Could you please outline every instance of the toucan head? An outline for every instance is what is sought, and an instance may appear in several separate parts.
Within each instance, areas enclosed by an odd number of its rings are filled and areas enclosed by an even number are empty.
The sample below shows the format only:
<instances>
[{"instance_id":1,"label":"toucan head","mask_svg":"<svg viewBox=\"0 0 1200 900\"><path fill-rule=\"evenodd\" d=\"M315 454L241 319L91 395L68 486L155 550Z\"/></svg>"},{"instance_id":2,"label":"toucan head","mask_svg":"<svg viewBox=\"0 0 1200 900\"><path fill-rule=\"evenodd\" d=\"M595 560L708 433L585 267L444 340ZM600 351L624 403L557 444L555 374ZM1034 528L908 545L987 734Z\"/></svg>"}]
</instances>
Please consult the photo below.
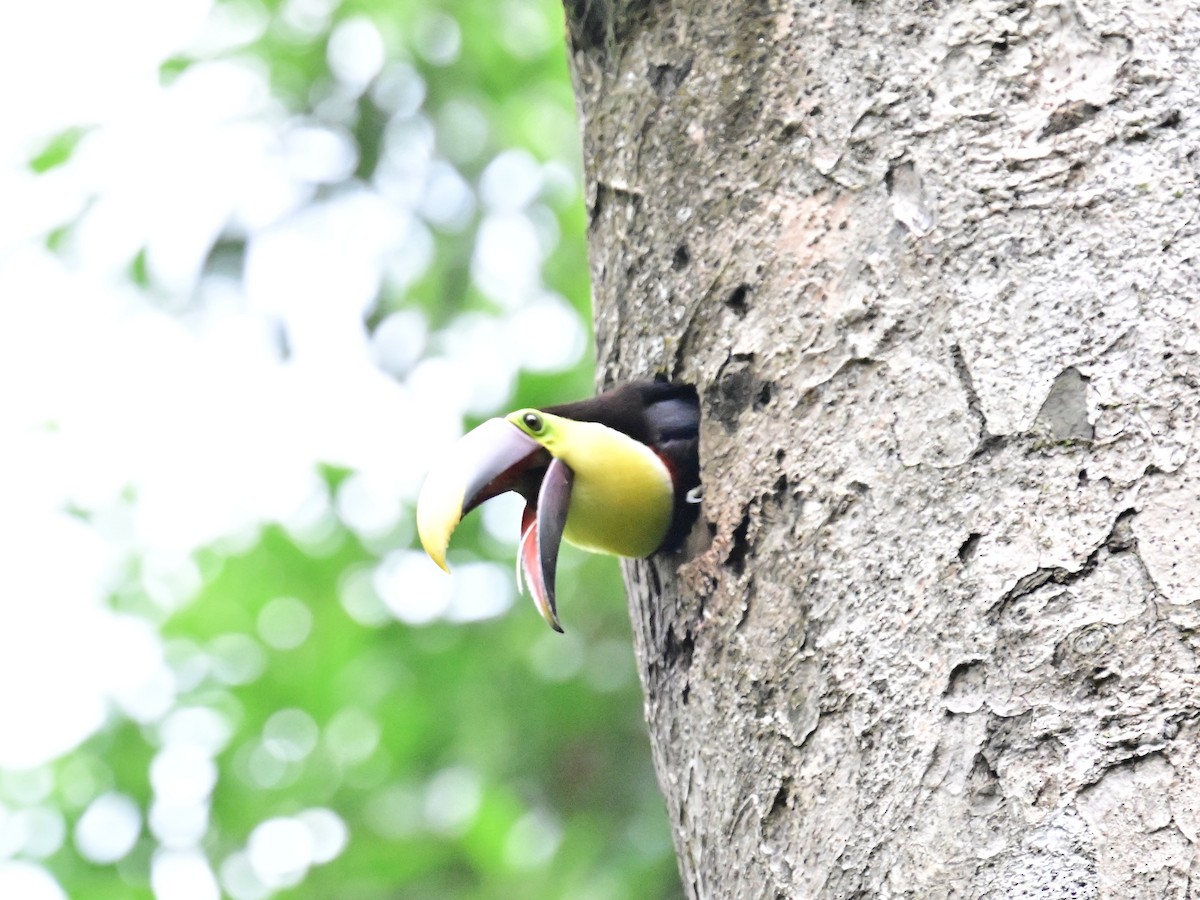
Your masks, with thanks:
<instances>
[{"instance_id":1,"label":"toucan head","mask_svg":"<svg viewBox=\"0 0 1200 900\"><path fill-rule=\"evenodd\" d=\"M698 400L692 386L640 381L592 398L543 410L526 408L486 421L463 436L429 472L417 502L417 525L421 542L433 561L447 571L446 554L451 537L461 518L488 499L512 490L526 501L521 523L518 559L518 583L524 577L540 613L554 629L561 631L555 604L555 579L559 547L564 537L584 549L636 558L676 546L696 517L686 498L699 482L697 455Z\"/></svg>"},{"instance_id":2,"label":"toucan head","mask_svg":"<svg viewBox=\"0 0 1200 900\"><path fill-rule=\"evenodd\" d=\"M509 414L504 420L514 425L548 451L553 454L560 437L560 433L562 429L562 419L552 414L534 409L522 409Z\"/></svg>"}]
</instances>

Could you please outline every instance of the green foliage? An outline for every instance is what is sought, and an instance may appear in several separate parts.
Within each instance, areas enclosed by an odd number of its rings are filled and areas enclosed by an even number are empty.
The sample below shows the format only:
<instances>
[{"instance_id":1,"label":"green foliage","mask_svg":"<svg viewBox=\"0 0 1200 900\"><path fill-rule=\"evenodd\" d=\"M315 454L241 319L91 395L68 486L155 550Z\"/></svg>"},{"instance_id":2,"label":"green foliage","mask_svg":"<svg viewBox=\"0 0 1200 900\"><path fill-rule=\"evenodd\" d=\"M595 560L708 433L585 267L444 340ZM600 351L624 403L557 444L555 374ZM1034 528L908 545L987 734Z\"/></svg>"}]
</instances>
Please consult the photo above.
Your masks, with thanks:
<instances>
[{"instance_id":1,"label":"green foliage","mask_svg":"<svg viewBox=\"0 0 1200 900\"><path fill-rule=\"evenodd\" d=\"M52 137L43 148L29 163L29 168L38 174L42 174L66 162L74 151L80 140L87 131L82 128L71 128Z\"/></svg>"},{"instance_id":2,"label":"green foliage","mask_svg":"<svg viewBox=\"0 0 1200 900\"><path fill-rule=\"evenodd\" d=\"M143 821L133 849L112 861L94 861L68 836L42 860L70 897L129 899L155 896L151 873L164 854L181 847L199 850L227 895L242 898L577 898L669 898L680 892L662 801L654 781L621 581L614 562L566 550L559 569L560 609L568 635L552 634L523 597L504 615L468 623L404 624L388 613L371 580L388 555L416 549L411 528L401 525L389 539L365 540L335 517L316 539L271 523L202 551L195 562L199 583L188 601L170 610L149 596L136 559L113 593L113 608L160 629L175 687L167 706L149 715L114 706L100 731L47 768L53 788L34 799L57 813L70 836L95 798L111 793L132 799ZM214 50L215 55L264 67L275 101L297 120L341 130L352 138L358 157L344 184L321 185L314 202L354 182L372 182L388 154L387 135L423 117L434 129L436 152L474 190L496 154L515 148L577 175L574 183L545 186L531 204L558 236L540 268L545 287L566 299L590 330L576 129L558 5L552 0L425 0L408 4L373 0L315 3L221 0L216 11L262 24L251 41ZM365 322L373 330L393 311L420 310L429 325L426 353L438 352L442 334L467 313L500 319L505 310L471 278L481 212L478 203L466 221L426 223L435 241L431 262L408 283L384 285ZM306 816L332 828L330 840L286 883L265 887L244 876L265 822L293 823ZM371 21L384 41L385 66L370 86L348 99L331 67L331 36L358 16ZM586 356L564 371L519 371L507 408L567 401L592 390L592 363ZM461 556L512 567L512 546L499 544L472 518L455 538ZM200 278L239 276L245 238L233 228L215 244ZM44 174L68 162L85 132L81 127L54 137L28 164ZM177 791L195 790L207 818L197 823L161 803L172 777ZM158 69L166 85L212 57L198 52L173 56ZM158 287L144 247L127 268L130 285L151 293ZM331 507L352 471L332 463L319 473ZM424 94L399 113L385 79ZM0 802L15 810L28 804L20 790L0 781ZM71 238L66 224L45 241L56 252ZM170 769L179 746L206 748Z\"/></svg>"}]
</instances>

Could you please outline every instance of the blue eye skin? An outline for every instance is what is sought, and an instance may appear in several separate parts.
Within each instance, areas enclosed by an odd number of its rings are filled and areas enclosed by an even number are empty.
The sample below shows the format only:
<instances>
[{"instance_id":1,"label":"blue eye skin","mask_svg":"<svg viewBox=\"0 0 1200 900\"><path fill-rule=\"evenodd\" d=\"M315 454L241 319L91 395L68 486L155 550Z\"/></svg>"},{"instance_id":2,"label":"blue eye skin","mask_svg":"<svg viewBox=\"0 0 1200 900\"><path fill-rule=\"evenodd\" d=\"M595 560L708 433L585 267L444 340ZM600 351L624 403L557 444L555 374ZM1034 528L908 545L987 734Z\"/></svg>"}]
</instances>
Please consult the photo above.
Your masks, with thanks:
<instances>
[{"instance_id":1,"label":"blue eye skin","mask_svg":"<svg viewBox=\"0 0 1200 900\"><path fill-rule=\"evenodd\" d=\"M544 423L542 417L535 413L529 412L524 415L522 420L524 424L532 434L540 434L544 428Z\"/></svg>"}]
</instances>

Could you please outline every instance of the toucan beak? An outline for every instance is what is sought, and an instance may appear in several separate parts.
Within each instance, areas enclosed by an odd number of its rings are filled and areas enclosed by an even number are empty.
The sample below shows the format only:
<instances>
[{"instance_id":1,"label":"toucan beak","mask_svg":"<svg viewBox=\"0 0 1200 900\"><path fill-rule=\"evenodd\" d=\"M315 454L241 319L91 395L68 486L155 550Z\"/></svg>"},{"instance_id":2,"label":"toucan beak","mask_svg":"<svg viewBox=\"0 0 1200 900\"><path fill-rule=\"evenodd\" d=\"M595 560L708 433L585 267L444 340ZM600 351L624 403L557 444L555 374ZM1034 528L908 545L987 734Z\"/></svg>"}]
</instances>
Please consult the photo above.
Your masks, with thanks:
<instances>
[{"instance_id":1,"label":"toucan beak","mask_svg":"<svg viewBox=\"0 0 1200 900\"><path fill-rule=\"evenodd\" d=\"M550 463L551 455L537 442L505 419L495 418L486 421L463 436L428 474L418 498L417 509L418 531L423 547L436 564L448 572L445 558L450 538L462 517L487 499L523 486L523 475L533 469L543 468Z\"/></svg>"},{"instance_id":2,"label":"toucan beak","mask_svg":"<svg viewBox=\"0 0 1200 900\"><path fill-rule=\"evenodd\" d=\"M533 601L545 621L556 631L563 632L556 610L555 589L557 559L568 514L574 473L561 459L553 459L545 473L538 492L536 509L527 506L523 517L518 557L517 579L520 586L524 570Z\"/></svg>"}]
</instances>

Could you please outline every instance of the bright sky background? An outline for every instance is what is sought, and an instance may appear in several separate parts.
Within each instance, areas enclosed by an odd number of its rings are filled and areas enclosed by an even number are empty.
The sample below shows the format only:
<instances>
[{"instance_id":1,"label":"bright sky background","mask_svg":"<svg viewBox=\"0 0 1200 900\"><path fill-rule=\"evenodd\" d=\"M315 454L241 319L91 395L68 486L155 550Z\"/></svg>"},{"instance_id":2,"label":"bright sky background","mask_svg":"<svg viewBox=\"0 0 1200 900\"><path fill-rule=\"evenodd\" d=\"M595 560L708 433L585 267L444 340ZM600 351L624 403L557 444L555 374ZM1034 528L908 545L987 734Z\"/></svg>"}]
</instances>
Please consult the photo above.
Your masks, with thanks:
<instances>
[{"instance_id":1,"label":"bright sky background","mask_svg":"<svg viewBox=\"0 0 1200 900\"><path fill-rule=\"evenodd\" d=\"M321 808L262 823L236 862L214 874L199 847L226 723L186 710L163 722L179 686L154 622L110 610L106 600L136 578L163 617L190 599L202 581L191 554L200 547L244 545L263 521L279 521L299 540L320 545L335 516L366 539L402 546L419 480L431 455L458 436L462 414L488 411L508 397L519 367L553 371L577 360L586 339L573 311L541 283L540 266L558 236L531 207L544 186L573 176L516 151L498 156L475 186L434 153L434 130L419 110L425 87L411 67L386 62L381 37L366 19L344 23L331 41L331 66L351 98L378 74L396 113L377 180L311 203L319 185L340 182L355 165L353 141L337 130L295 120L271 97L264 73L247 62L198 63L164 86L158 68L174 54L232 47L253 38L264 25L251 15L215 14L209 0L63 0L12 5L0 13L0 83L13 86L0 101L0 424L0 518L8 591L0 606L0 768L26 775L35 794L49 790L39 769L94 733L114 703L135 721L158 723L165 740L150 774L156 797L148 825L165 848L152 865L158 898L216 898L218 885L246 900L300 879L308 867L336 857L347 839L338 816ZM37 900L65 896L51 875L33 861L69 839L97 863L119 859L135 841L142 813L130 799L113 793L95 800L70 836L49 805L20 821L0 805L0 896ZM366 620L386 614L412 622L497 615L513 600L512 573L486 563L469 564L444 581L425 559L402 549L386 556L370 582L380 604L351 591L346 610ZM427 324L417 311L397 312L370 336L362 322L381 284L400 289L419 278L433 254L429 224L451 227L479 208L484 215L472 276L504 315L465 317L431 347ZM214 239L230 224L249 238L245 279L199 276ZM82 124L87 131L68 163L36 176L27 164L55 135ZM264 642L304 640L306 611L285 604L259 628ZM428 52L452 60L458 51L457 24L443 15L430 31ZM329 12L322 0L293 0L287 13L297 29L323 27ZM354 470L331 503L316 470L320 461ZM153 292L137 289L126 276L143 247ZM307 723L281 721L281 739L305 742ZM47 249L47 235L77 221L57 253ZM234 655L253 666L253 646Z\"/></svg>"}]
</instances>

